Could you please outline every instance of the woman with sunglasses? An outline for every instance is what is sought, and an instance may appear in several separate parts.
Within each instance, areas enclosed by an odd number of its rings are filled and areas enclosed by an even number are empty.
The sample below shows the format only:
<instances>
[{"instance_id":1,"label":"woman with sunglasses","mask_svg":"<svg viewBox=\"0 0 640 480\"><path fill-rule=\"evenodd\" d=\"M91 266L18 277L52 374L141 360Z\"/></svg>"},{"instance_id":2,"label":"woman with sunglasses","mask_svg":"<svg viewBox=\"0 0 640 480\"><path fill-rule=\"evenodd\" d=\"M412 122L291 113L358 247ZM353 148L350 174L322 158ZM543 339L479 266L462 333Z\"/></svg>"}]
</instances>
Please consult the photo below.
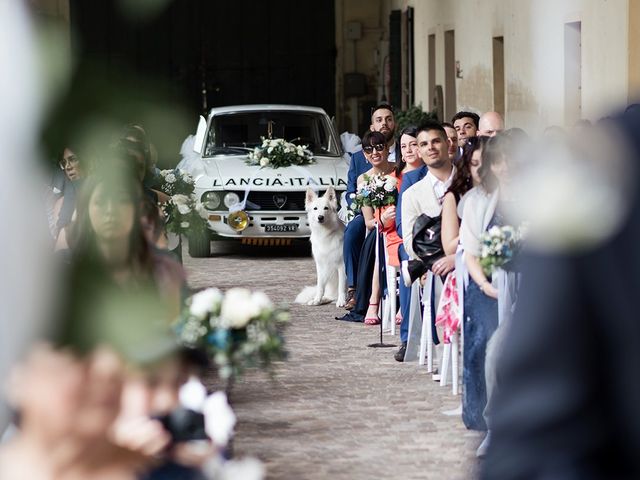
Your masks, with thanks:
<instances>
[{"instance_id":1,"label":"woman with sunglasses","mask_svg":"<svg viewBox=\"0 0 640 480\"><path fill-rule=\"evenodd\" d=\"M76 195L80 188L85 177L85 165L80 159L75 150L67 146L62 150L58 156L58 165L64 174L64 185L61 198L55 202L53 209L53 215L55 219L55 227L52 232L56 241L56 249L58 250L67 248L66 231L74 216L76 209Z\"/></svg>"},{"instance_id":2,"label":"woman with sunglasses","mask_svg":"<svg viewBox=\"0 0 640 480\"><path fill-rule=\"evenodd\" d=\"M358 286L356 294L356 305L352 312L356 315L364 316L363 322L367 325L378 325L381 321L378 315L378 307L380 296L380 279L376 251L376 233L368 234L362 249L361 260L358 271ZM385 136L382 132L369 131L363 136L362 143L364 155L372 168L360 176L357 181L358 186L365 182L365 176L382 175L387 176L393 173L394 166L388 160L389 152ZM371 207L362 207L362 213L367 231L372 232L376 229L376 225L382 226L379 210L375 210Z\"/></svg>"}]
</instances>

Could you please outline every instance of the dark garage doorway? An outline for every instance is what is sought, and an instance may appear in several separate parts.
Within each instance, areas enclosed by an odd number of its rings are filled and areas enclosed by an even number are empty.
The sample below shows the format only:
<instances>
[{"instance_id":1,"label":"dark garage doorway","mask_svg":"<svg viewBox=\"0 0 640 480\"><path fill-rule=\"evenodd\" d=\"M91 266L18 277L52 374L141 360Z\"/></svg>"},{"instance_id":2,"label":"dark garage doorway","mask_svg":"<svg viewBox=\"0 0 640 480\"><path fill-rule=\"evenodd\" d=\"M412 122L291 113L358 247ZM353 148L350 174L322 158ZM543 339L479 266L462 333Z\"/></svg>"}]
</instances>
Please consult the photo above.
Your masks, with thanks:
<instances>
[{"instance_id":1,"label":"dark garage doorway","mask_svg":"<svg viewBox=\"0 0 640 480\"><path fill-rule=\"evenodd\" d=\"M137 74L158 80L171 95L185 99L186 107L198 114L214 106L254 103L285 103L321 106L330 115L335 115L335 25L334 0L301 1L297 0L252 1L246 0L219 1L215 0L176 0L151 20L134 22L122 17L116 0L70 0L73 49L78 62L89 61L98 65L116 81L120 75Z\"/></svg>"}]
</instances>

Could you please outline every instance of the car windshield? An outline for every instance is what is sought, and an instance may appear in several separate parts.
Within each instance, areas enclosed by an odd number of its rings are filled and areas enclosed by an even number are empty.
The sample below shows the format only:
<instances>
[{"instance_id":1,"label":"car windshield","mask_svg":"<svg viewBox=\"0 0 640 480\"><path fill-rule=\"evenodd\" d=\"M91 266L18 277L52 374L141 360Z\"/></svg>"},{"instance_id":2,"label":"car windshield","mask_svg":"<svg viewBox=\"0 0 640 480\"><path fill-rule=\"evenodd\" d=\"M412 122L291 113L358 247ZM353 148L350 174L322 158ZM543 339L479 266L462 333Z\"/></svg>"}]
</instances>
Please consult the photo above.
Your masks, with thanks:
<instances>
[{"instance_id":1,"label":"car windshield","mask_svg":"<svg viewBox=\"0 0 640 480\"><path fill-rule=\"evenodd\" d=\"M333 138L332 130L325 116L315 112L279 111L261 111L257 112L237 112L214 115L208 132L205 152L206 156L225 154L240 154L262 143L261 137L270 138L281 138L298 145L306 145L316 155L323 155L336 156L340 155L337 139Z\"/></svg>"}]
</instances>

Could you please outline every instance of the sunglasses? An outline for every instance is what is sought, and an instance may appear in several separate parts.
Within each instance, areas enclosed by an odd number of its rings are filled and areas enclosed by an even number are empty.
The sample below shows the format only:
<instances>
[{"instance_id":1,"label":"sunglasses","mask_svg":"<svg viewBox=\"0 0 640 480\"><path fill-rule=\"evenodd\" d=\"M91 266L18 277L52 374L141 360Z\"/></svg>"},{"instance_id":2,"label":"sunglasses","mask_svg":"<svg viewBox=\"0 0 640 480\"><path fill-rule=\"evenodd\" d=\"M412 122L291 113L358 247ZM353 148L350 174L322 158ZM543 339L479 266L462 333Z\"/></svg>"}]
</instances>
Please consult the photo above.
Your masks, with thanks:
<instances>
[{"instance_id":1,"label":"sunglasses","mask_svg":"<svg viewBox=\"0 0 640 480\"><path fill-rule=\"evenodd\" d=\"M78 157L74 155L70 156L59 161L59 166L63 171L68 166L74 166L78 165L79 161Z\"/></svg>"},{"instance_id":2,"label":"sunglasses","mask_svg":"<svg viewBox=\"0 0 640 480\"><path fill-rule=\"evenodd\" d=\"M372 153L374 149L379 152L382 152L386 147L386 145L382 144L375 144L377 145L373 145L365 146L363 147L363 151L367 153Z\"/></svg>"}]
</instances>

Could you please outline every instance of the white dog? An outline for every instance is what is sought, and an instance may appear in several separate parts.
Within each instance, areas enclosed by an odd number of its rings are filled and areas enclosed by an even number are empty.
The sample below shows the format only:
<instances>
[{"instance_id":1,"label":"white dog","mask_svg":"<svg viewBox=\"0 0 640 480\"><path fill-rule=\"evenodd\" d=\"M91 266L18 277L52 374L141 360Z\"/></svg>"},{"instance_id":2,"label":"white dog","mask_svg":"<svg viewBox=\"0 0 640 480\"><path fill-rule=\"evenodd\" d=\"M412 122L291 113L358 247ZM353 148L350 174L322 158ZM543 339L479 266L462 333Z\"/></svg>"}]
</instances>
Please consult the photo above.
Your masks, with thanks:
<instances>
[{"instance_id":1,"label":"white dog","mask_svg":"<svg viewBox=\"0 0 640 480\"><path fill-rule=\"evenodd\" d=\"M306 191L305 206L311 232L310 240L312 247L312 254L316 265L317 283L316 287L307 287L295 298L295 303L311 305L318 305L335 301L337 307L343 307L346 301L346 277L343 259L343 249L344 225L338 216L336 192L333 187L329 187L323 196L319 197L310 187Z\"/></svg>"}]
</instances>

